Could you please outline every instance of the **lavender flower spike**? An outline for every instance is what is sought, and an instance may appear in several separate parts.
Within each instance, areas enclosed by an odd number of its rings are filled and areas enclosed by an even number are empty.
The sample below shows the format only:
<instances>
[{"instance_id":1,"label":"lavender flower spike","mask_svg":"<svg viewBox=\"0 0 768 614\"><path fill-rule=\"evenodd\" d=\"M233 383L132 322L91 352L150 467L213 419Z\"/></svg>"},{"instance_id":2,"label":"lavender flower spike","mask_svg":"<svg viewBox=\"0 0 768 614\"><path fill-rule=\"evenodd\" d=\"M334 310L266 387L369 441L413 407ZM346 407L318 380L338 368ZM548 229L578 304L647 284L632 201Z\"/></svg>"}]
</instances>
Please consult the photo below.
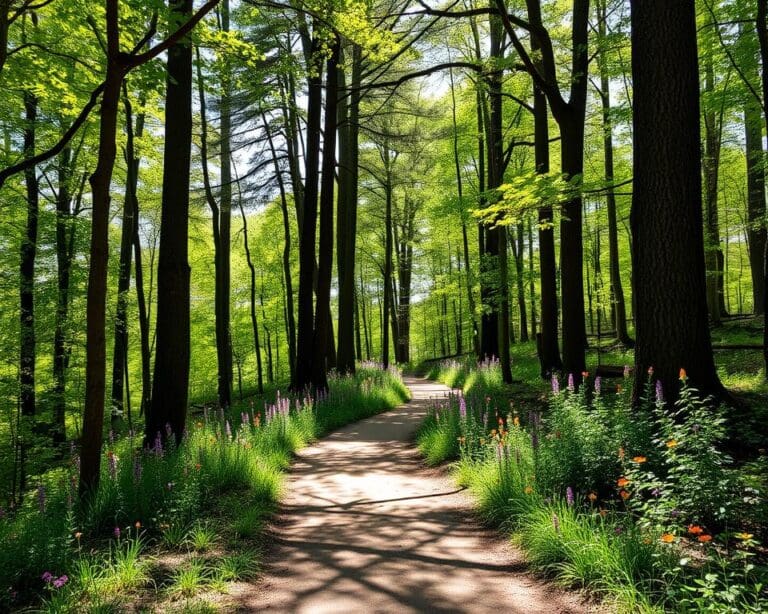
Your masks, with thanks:
<instances>
[{"instance_id":1,"label":"lavender flower spike","mask_svg":"<svg viewBox=\"0 0 768 614\"><path fill-rule=\"evenodd\" d=\"M662 384L660 380L657 380L655 388L656 398L656 402L662 405L665 401Z\"/></svg>"},{"instance_id":2,"label":"lavender flower spike","mask_svg":"<svg viewBox=\"0 0 768 614\"><path fill-rule=\"evenodd\" d=\"M560 384L558 379L556 375L554 373L551 378L551 385L553 394L557 395L560 391Z\"/></svg>"},{"instance_id":3,"label":"lavender flower spike","mask_svg":"<svg viewBox=\"0 0 768 614\"><path fill-rule=\"evenodd\" d=\"M574 504L574 493L572 487L568 486L566 489L566 497L567 505L571 508Z\"/></svg>"}]
</instances>

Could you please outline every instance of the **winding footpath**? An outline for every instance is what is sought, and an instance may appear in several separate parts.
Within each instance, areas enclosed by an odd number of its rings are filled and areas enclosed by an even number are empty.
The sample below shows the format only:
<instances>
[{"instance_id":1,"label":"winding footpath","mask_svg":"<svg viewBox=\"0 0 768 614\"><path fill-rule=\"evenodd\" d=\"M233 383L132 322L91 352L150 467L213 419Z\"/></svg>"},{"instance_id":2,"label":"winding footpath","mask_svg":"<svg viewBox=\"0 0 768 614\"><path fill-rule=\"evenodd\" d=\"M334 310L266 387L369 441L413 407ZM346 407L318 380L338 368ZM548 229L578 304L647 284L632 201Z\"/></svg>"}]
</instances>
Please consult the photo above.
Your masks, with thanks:
<instances>
[{"instance_id":1,"label":"winding footpath","mask_svg":"<svg viewBox=\"0 0 768 614\"><path fill-rule=\"evenodd\" d=\"M236 612L281 612L296 614L438 613L553 614L580 613L590 611L577 595L565 593L527 573L523 558L496 533L482 527L472 513L470 499L439 470L426 469L412 439L433 398L442 397L449 391L445 386L417 378L405 378L413 400L393 410L343 428L300 453L287 480L288 495L271 532L264 576L254 585L244 585L232 595Z\"/></svg>"}]
</instances>

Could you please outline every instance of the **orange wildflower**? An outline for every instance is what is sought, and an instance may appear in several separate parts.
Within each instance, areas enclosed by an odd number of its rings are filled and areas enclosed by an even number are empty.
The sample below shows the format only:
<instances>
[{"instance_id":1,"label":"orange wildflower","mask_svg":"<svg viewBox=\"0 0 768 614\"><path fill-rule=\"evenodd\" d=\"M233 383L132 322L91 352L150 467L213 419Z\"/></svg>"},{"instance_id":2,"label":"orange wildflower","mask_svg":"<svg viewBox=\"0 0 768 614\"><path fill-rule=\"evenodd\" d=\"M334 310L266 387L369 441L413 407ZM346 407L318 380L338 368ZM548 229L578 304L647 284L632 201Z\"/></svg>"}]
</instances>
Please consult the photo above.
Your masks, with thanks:
<instances>
[{"instance_id":1,"label":"orange wildflower","mask_svg":"<svg viewBox=\"0 0 768 614\"><path fill-rule=\"evenodd\" d=\"M631 496L629 492L625 490L621 490L620 493L621 498L626 501Z\"/></svg>"},{"instance_id":2,"label":"orange wildflower","mask_svg":"<svg viewBox=\"0 0 768 614\"><path fill-rule=\"evenodd\" d=\"M699 542L703 543L707 543L711 541L713 536L706 534L703 535L699 535L697 539L698 539Z\"/></svg>"},{"instance_id":3,"label":"orange wildflower","mask_svg":"<svg viewBox=\"0 0 768 614\"><path fill-rule=\"evenodd\" d=\"M679 372L679 379L683 381L687 380L687 373L685 369L683 368L681 368Z\"/></svg>"},{"instance_id":4,"label":"orange wildflower","mask_svg":"<svg viewBox=\"0 0 768 614\"><path fill-rule=\"evenodd\" d=\"M617 486L622 487L624 487L630 484L630 480L624 477L622 477L617 480Z\"/></svg>"},{"instance_id":5,"label":"orange wildflower","mask_svg":"<svg viewBox=\"0 0 768 614\"><path fill-rule=\"evenodd\" d=\"M590 492L588 496L588 498L591 502L595 502L596 501L598 497L596 493L592 492Z\"/></svg>"},{"instance_id":6,"label":"orange wildflower","mask_svg":"<svg viewBox=\"0 0 768 614\"><path fill-rule=\"evenodd\" d=\"M74 536L77 540L80 540L83 534L81 534L83 533L78 531L78 532L75 533Z\"/></svg>"},{"instance_id":7,"label":"orange wildflower","mask_svg":"<svg viewBox=\"0 0 768 614\"><path fill-rule=\"evenodd\" d=\"M666 442L666 446L669 448L673 448L673 447L677 446L678 442L674 439L671 439Z\"/></svg>"},{"instance_id":8,"label":"orange wildflower","mask_svg":"<svg viewBox=\"0 0 768 614\"><path fill-rule=\"evenodd\" d=\"M697 525L690 525L688 528L688 532L692 535L700 535L704 532L703 528Z\"/></svg>"},{"instance_id":9,"label":"orange wildflower","mask_svg":"<svg viewBox=\"0 0 768 614\"><path fill-rule=\"evenodd\" d=\"M524 490L525 494L532 494L533 490L533 488L529 485L527 486L526 486Z\"/></svg>"},{"instance_id":10,"label":"orange wildflower","mask_svg":"<svg viewBox=\"0 0 768 614\"><path fill-rule=\"evenodd\" d=\"M599 512L600 516L604 518L607 514L607 510L604 508L600 508Z\"/></svg>"},{"instance_id":11,"label":"orange wildflower","mask_svg":"<svg viewBox=\"0 0 768 614\"><path fill-rule=\"evenodd\" d=\"M513 425L519 427L520 425L520 421L518 416L515 416L513 420Z\"/></svg>"},{"instance_id":12,"label":"orange wildflower","mask_svg":"<svg viewBox=\"0 0 768 614\"><path fill-rule=\"evenodd\" d=\"M142 525L140 521L136 521L135 525L134 525L137 530L141 528Z\"/></svg>"},{"instance_id":13,"label":"orange wildflower","mask_svg":"<svg viewBox=\"0 0 768 614\"><path fill-rule=\"evenodd\" d=\"M675 541L675 537L673 534L669 533L664 533L660 538L662 542L667 543L672 543Z\"/></svg>"},{"instance_id":14,"label":"orange wildflower","mask_svg":"<svg viewBox=\"0 0 768 614\"><path fill-rule=\"evenodd\" d=\"M634 456L632 460L636 463L641 464L646 462L647 460L648 459L644 456Z\"/></svg>"}]
</instances>

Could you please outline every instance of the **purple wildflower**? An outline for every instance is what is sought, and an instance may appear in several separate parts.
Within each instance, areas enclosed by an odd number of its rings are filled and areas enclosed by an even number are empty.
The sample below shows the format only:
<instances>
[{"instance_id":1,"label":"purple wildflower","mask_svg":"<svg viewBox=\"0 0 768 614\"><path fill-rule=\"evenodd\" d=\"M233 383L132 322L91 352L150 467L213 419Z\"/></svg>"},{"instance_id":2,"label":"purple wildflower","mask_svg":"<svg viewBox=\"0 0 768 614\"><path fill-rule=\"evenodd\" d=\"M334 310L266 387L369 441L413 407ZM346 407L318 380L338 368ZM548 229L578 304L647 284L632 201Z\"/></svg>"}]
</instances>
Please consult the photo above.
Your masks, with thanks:
<instances>
[{"instance_id":1,"label":"purple wildflower","mask_svg":"<svg viewBox=\"0 0 768 614\"><path fill-rule=\"evenodd\" d=\"M465 420L467 415L467 411L466 402L463 396L459 396L459 410L460 416L462 420Z\"/></svg>"},{"instance_id":2,"label":"purple wildflower","mask_svg":"<svg viewBox=\"0 0 768 614\"><path fill-rule=\"evenodd\" d=\"M45 512L46 504L46 491L44 485L40 484L37 489L37 498L39 511L41 514Z\"/></svg>"},{"instance_id":3,"label":"purple wildflower","mask_svg":"<svg viewBox=\"0 0 768 614\"><path fill-rule=\"evenodd\" d=\"M662 405L665 401L662 384L660 380L657 380L655 386L656 402Z\"/></svg>"},{"instance_id":4,"label":"purple wildflower","mask_svg":"<svg viewBox=\"0 0 768 614\"><path fill-rule=\"evenodd\" d=\"M158 430L155 438L153 450L156 456L161 457L163 456L163 446L161 434Z\"/></svg>"},{"instance_id":5,"label":"purple wildflower","mask_svg":"<svg viewBox=\"0 0 768 614\"><path fill-rule=\"evenodd\" d=\"M575 390L575 386L574 377L572 373L571 372L568 376L568 382L567 387L570 392L574 392Z\"/></svg>"},{"instance_id":6,"label":"purple wildflower","mask_svg":"<svg viewBox=\"0 0 768 614\"><path fill-rule=\"evenodd\" d=\"M551 378L551 385L553 394L557 395L560 391L560 384L558 379L556 375L554 373Z\"/></svg>"},{"instance_id":7,"label":"purple wildflower","mask_svg":"<svg viewBox=\"0 0 768 614\"><path fill-rule=\"evenodd\" d=\"M568 486L566 489L566 497L567 505L571 508L574 504L574 493L572 487Z\"/></svg>"},{"instance_id":8,"label":"purple wildflower","mask_svg":"<svg viewBox=\"0 0 768 614\"><path fill-rule=\"evenodd\" d=\"M62 576L54 580L53 581L53 587L57 589L62 587L63 586L67 583L69 579L67 575L62 575Z\"/></svg>"},{"instance_id":9,"label":"purple wildflower","mask_svg":"<svg viewBox=\"0 0 768 614\"><path fill-rule=\"evenodd\" d=\"M120 539L121 533L121 532L120 528L116 526L113 531L114 536L116 539Z\"/></svg>"},{"instance_id":10,"label":"purple wildflower","mask_svg":"<svg viewBox=\"0 0 768 614\"><path fill-rule=\"evenodd\" d=\"M49 571L45 571L42 575L41 578L44 582L49 583L54 579L54 576Z\"/></svg>"},{"instance_id":11,"label":"purple wildflower","mask_svg":"<svg viewBox=\"0 0 768 614\"><path fill-rule=\"evenodd\" d=\"M619 525L617 525L614 530L615 534L617 535L621 535L623 532L623 527Z\"/></svg>"},{"instance_id":12,"label":"purple wildflower","mask_svg":"<svg viewBox=\"0 0 768 614\"><path fill-rule=\"evenodd\" d=\"M595 393L598 395L602 394L601 393L602 378L598 375L595 379L594 384Z\"/></svg>"},{"instance_id":13,"label":"purple wildflower","mask_svg":"<svg viewBox=\"0 0 768 614\"><path fill-rule=\"evenodd\" d=\"M658 488L654 488L651 492L652 496L657 497L659 497L662 493L662 491Z\"/></svg>"},{"instance_id":14,"label":"purple wildflower","mask_svg":"<svg viewBox=\"0 0 768 614\"><path fill-rule=\"evenodd\" d=\"M558 516L555 514L553 514L552 519L553 526L555 530L558 535L560 534L560 522Z\"/></svg>"}]
</instances>

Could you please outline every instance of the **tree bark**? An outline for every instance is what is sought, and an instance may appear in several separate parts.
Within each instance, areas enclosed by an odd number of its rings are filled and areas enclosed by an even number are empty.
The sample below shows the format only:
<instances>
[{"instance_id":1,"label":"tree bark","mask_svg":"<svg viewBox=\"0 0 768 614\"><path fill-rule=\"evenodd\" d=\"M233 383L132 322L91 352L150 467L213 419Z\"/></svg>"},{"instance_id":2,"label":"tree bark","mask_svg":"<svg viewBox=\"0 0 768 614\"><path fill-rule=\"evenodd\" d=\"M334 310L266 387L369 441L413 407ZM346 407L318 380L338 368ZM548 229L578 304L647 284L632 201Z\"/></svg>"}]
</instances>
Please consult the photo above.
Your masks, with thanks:
<instances>
[{"instance_id":1,"label":"tree bark","mask_svg":"<svg viewBox=\"0 0 768 614\"><path fill-rule=\"evenodd\" d=\"M340 43L337 37L332 46L331 54L327 62L326 77L326 96L323 153L320 199L320 229L318 259L317 294L311 377L312 386L315 390L325 392L328 388L327 371L329 367L329 341L333 343L333 330L328 328L332 323L330 305L330 297L333 263L333 235L334 191L336 160L336 148L338 85L338 65L340 50Z\"/></svg>"},{"instance_id":2,"label":"tree bark","mask_svg":"<svg viewBox=\"0 0 768 614\"><path fill-rule=\"evenodd\" d=\"M188 238L190 162L192 135L192 49L190 39L186 37L172 45L168 52L166 94L165 133L161 225L159 246L156 327L157 341L152 398L145 429L145 446L151 446L158 433L164 441L169 428L179 445L185 429L188 395L190 350L190 270L188 262ZM187 19L192 15L192 0L170 0L169 5L180 22Z\"/></svg>"},{"instance_id":3,"label":"tree bark","mask_svg":"<svg viewBox=\"0 0 768 614\"><path fill-rule=\"evenodd\" d=\"M668 402L673 403L679 392L679 368L685 368L691 384L705 393L721 393L722 389L714 364L707 318L701 183L699 93L695 8L693 2L667 2L663 0L632 0L632 57L634 96L634 182L631 218L636 331L634 399L638 401L651 366L661 382Z\"/></svg>"}]
</instances>

